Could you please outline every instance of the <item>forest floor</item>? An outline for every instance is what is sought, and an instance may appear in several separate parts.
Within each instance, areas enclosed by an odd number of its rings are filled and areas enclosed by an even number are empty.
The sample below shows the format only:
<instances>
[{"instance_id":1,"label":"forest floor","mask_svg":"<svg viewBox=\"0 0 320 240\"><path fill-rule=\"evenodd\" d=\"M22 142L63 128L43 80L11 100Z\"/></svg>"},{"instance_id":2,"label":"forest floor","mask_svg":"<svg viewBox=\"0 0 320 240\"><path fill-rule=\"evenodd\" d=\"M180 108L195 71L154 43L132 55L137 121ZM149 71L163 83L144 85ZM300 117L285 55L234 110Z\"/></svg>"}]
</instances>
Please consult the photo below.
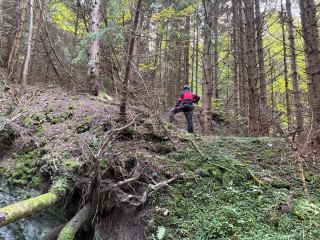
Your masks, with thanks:
<instances>
[{"instance_id":1,"label":"forest floor","mask_svg":"<svg viewBox=\"0 0 320 240\"><path fill-rule=\"evenodd\" d=\"M136 208L121 202L116 203L101 215L101 221L95 233L97 239L177 239L320 239L320 182L319 157L315 154L303 155L305 161L302 164L307 188L303 186L300 168L297 162L297 156L287 139L266 137L260 138L238 137L231 134L243 135L241 128L230 127L224 120L215 125L215 136L204 136L199 133L189 134L185 131L185 120L183 114L177 115L172 124L167 121L168 113L161 116L163 125L158 121L155 113L135 106L128 106L128 120L138 116L133 125L124 130L111 141L106 150L105 158L100 164L101 171L106 172L110 163L119 162L126 168L131 169L129 165L149 165L139 181L127 187L127 191L140 193L148 186L176 177L168 188L164 188L152 195L146 203ZM119 108L116 100L104 94L97 97L68 93L55 88L45 90L37 89L29 89L28 93L19 99L12 96L10 91L1 95L0 122L11 126L9 137L4 137L5 126L0 130L0 174L6 177L10 183L28 188L33 187L46 192L53 181L59 178L66 178L72 187L65 198L61 207L65 207L65 215L60 219L69 219L74 215L81 204L86 193L92 162L92 154L96 153L107 135L114 129L123 126L117 121ZM195 128L199 129L199 109L195 109Z\"/></svg>"}]
</instances>

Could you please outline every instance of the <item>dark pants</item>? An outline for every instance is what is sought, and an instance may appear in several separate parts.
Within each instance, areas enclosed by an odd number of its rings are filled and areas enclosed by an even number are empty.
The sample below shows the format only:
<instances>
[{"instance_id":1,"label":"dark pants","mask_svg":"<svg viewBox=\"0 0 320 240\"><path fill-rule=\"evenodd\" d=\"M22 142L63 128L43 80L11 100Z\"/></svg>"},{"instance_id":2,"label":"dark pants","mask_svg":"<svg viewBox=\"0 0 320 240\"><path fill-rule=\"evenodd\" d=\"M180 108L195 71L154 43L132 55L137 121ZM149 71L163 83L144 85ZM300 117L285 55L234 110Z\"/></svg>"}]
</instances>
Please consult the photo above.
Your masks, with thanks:
<instances>
[{"instance_id":1,"label":"dark pants","mask_svg":"<svg viewBox=\"0 0 320 240\"><path fill-rule=\"evenodd\" d=\"M180 112L184 112L187 122L188 132L190 133L194 132L193 127L192 117L193 113L193 106L191 105L182 105L181 107L177 107L175 108L171 111L169 119L171 123L173 121L174 115Z\"/></svg>"}]
</instances>

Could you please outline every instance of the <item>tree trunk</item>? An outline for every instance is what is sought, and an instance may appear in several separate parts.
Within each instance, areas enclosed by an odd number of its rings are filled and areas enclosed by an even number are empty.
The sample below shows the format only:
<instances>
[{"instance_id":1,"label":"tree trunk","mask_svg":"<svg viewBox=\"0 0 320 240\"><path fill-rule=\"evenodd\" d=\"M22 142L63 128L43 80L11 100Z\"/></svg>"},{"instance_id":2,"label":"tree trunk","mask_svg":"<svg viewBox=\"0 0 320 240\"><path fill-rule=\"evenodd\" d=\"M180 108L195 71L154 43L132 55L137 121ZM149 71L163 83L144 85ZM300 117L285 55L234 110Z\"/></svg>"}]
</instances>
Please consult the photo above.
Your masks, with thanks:
<instances>
[{"instance_id":1,"label":"tree trunk","mask_svg":"<svg viewBox=\"0 0 320 240\"><path fill-rule=\"evenodd\" d=\"M98 35L100 31L100 0L92 0L92 6L90 18L90 33L95 35L91 42L91 44L88 53L88 77L89 91L92 95L96 95L97 96L102 90L102 85L100 79L99 80L100 74L100 38Z\"/></svg>"},{"instance_id":2,"label":"tree trunk","mask_svg":"<svg viewBox=\"0 0 320 240\"><path fill-rule=\"evenodd\" d=\"M213 66L214 72L213 76L215 85L214 93L214 96L216 101L219 101L220 97L219 74L219 59L218 40L219 42L218 33L218 11L216 11L213 21L214 21L213 25L214 43L214 68ZM218 5L218 2L215 4ZM218 8L218 6L215 7Z\"/></svg>"},{"instance_id":3,"label":"tree trunk","mask_svg":"<svg viewBox=\"0 0 320 240\"><path fill-rule=\"evenodd\" d=\"M244 12L246 20L245 30L246 44L247 69L248 79L248 86L249 108L249 136L259 136L259 98L257 84L258 78L257 80L256 57L255 35L254 14L254 7L253 0L244 0Z\"/></svg>"},{"instance_id":4,"label":"tree trunk","mask_svg":"<svg viewBox=\"0 0 320 240\"><path fill-rule=\"evenodd\" d=\"M34 57L35 50L37 43L37 38L39 31L40 21L41 13L39 3L40 0L35 0L34 7L33 6L34 11L33 28L32 33L31 48L30 53L30 57L29 64L28 64L26 72L28 73L26 77L26 82L30 82L28 80L32 79L32 69L33 69L35 64ZM23 76L23 72L21 72L21 76Z\"/></svg>"},{"instance_id":5,"label":"tree trunk","mask_svg":"<svg viewBox=\"0 0 320 240\"><path fill-rule=\"evenodd\" d=\"M186 18L186 25L185 30L186 34L186 38L184 46L184 52L185 72L185 77L184 84L187 85L189 84L189 51L190 39L189 41L190 35L190 18L189 14Z\"/></svg>"},{"instance_id":6,"label":"tree trunk","mask_svg":"<svg viewBox=\"0 0 320 240\"><path fill-rule=\"evenodd\" d=\"M20 48L23 30L23 25L25 21L25 17L27 9L28 0L24 0L22 4L22 8L20 20L17 32L12 46L9 58L7 69L8 81L14 81L15 74L17 66L19 50Z\"/></svg>"},{"instance_id":7,"label":"tree trunk","mask_svg":"<svg viewBox=\"0 0 320 240\"><path fill-rule=\"evenodd\" d=\"M290 99L289 92L288 75L287 56L286 36L285 32L284 21L284 13L283 9L282 0L281 1L281 14L280 18L282 29L282 34L283 48L283 52L284 70L284 75L285 87L286 105L287 114L288 128L289 133L291 130L291 114Z\"/></svg>"},{"instance_id":8,"label":"tree trunk","mask_svg":"<svg viewBox=\"0 0 320 240\"><path fill-rule=\"evenodd\" d=\"M238 56L239 62L239 88L240 108L240 116L243 117L247 116L247 107L248 103L247 98L248 100L247 93L247 83L248 81L246 77L245 70L246 72L245 65L245 47L244 43L245 43L244 37L243 10L242 3L240 0L239 5L239 44L239 48L238 52L239 52Z\"/></svg>"},{"instance_id":9,"label":"tree trunk","mask_svg":"<svg viewBox=\"0 0 320 240\"><path fill-rule=\"evenodd\" d=\"M72 240L74 239L76 234L86 222L88 222L93 216L93 212L91 208L91 204L89 203L88 203L67 223L60 233L57 240Z\"/></svg>"},{"instance_id":10,"label":"tree trunk","mask_svg":"<svg viewBox=\"0 0 320 240\"><path fill-rule=\"evenodd\" d=\"M21 95L25 94L26 90L27 80L28 71L32 53L32 48L33 30L33 24L34 6L34 0L30 0L30 18L29 31L28 44L27 49L27 53L25 59L23 70L22 78L21 82L21 86L20 95Z\"/></svg>"},{"instance_id":11,"label":"tree trunk","mask_svg":"<svg viewBox=\"0 0 320 240\"><path fill-rule=\"evenodd\" d=\"M127 101L128 87L128 83L131 66L131 62L133 57L133 52L135 37L136 32L138 24L139 18L142 2L142 0L137 0L136 5L135 15L132 30L131 37L128 48L128 57L127 55L125 74L123 82L122 97L120 105L120 120L125 122L126 118L126 107Z\"/></svg>"},{"instance_id":12,"label":"tree trunk","mask_svg":"<svg viewBox=\"0 0 320 240\"><path fill-rule=\"evenodd\" d=\"M139 83L138 78L139 78L138 74L139 66L139 56L141 45L140 47L141 41L141 39L140 34L136 33L135 32L135 36L133 46L131 65L129 77L129 82L132 88L133 92L138 91L139 91ZM136 29L138 30L141 29L142 19L142 14L139 14L138 22L137 25Z\"/></svg>"},{"instance_id":13,"label":"tree trunk","mask_svg":"<svg viewBox=\"0 0 320 240\"><path fill-rule=\"evenodd\" d=\"M32 198L13 204L0 209L0 228L8 224L29 216L33 214L41 211L57 203L60 198L59 195L63 194L65 190L61 188L61 181L58 181L54 187L52 187L51 192Z\"/></svg>"},{"instance_id":14,"label":"tree trunk","mask_svg":"<svg viewBox=\"0 0 320 240\"><path fill-rule=\"evenodd\" d=\"M306 69L308 82L309 100L310 105L312 113L311 120L312 118L312 143L316 145L320 145L320 136L319 132L320 122L320 66L319 40L319 36L317 19L316 8L314 0L300 0L300 10L302 26L302 31L304 38L305 43L304 45L304 49L306 57Z\"/></svg>"},{"instance_id":15,"label":"tree trunk","mask_svg":"<svg viewBox=\"0 0 320 240\"><path fill-rule=\"evenodd\" d=\"M286 0L286 8L288 24L288 29L290 46L291 58L291 63L292 81L294 93L294 100L295 110L297 129L299 130L303 130L304 126L303 117L302 112L303 114L303 110L300 95L300 86L298 77L297 58L295 42L295 38L293 28L293 20L291 10L291 2L290 0Z\"/></svg>"},{"instance_id":16,"label":"tree trunk","mask_svg":"<svg viewBox=\"0 0 320 240\"><path fill-rule=\"evenodd\" d=\"M212 123L212 105L211 101L212 95L212 89L211 70L212 66L211 65L211 35L212 17L211 13L212 9L212 4L211 0L203 0L204 20L204 30L203 28L204 33L203 52L203 73L202 92L203 96L202 97L202 105L203 129L203 133L207 135L212 133L213 128Z\"/></svg>"},{"instance_id":17,"label":"tree trunk","mask_svg":"<svg viewBox=\"0 0 320 240\"><path fill-rule=\"evenodd\" d=\"M270 134L269 133L269 127L267 121L268 116L267 103L266 89L265 68L264 60L263 41L262 34L263 18L260 13L260 7L259 0L255 0L256 23L257 39L257 45L258 65L260 85L260 130L259 130L263 136Z\"/></svg>"},{"instance_id":18,"label":"tree trunk","mask_svg":"<svg viewBox=\"0 0 320 240\"><path fill-rule=\"evenodd\" d=\"M238 55L238 28L237 26L238 22L238 1L234 0L232 0L232 9L233 17L232 21L233 29L232 39L233 51L233 62L234 74L233 78L234 84L234 114L237 115L240 113L240 105L239 78L239 67L238 62L239 64Z\"/></svg>"}]
</instances>

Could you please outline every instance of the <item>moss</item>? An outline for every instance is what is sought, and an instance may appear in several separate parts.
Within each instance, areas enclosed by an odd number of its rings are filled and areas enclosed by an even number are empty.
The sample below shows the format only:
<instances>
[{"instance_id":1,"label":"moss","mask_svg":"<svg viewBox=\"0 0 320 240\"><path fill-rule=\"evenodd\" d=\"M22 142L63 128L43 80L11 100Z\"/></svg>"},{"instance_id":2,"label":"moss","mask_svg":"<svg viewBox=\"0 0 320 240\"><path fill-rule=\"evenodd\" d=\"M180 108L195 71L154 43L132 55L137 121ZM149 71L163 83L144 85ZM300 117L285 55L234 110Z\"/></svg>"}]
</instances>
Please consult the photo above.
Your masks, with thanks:
<instances>
[{"instance_id":1,"label":"moss","mask_svg":"<svg viewBox=\"0 0 320 240\"><path fill-rule=\"evenodd\" d=\"M66 112L61 116L65 119L71 119L74 115L74 111L67 111L69 112Z\"/></svg>"},{"instance_id":2,"label":"moss","mask_svg":"<svg viewBox=\"0 0 320 240\"><path fill-rule=\"evenodd\" d=\"M73 232L71 224L68 223L63 229L60 233L58 239L59 240L73 240L74 238L75 233Z\"/></svg>"},{"instance_id":3,"label":"moss","mask_svg":"<svg viewBox=\"0 0 320 240\"><path fill-rule=\"evenodd\" d=\"M110 120L111 119L106 119L103 121L102 128L104 132L106 132L110 130L112 126L112 124Z\"/></svg>"},{"instance_id":4,"label":"moss","mask_svg":"<svg viewBox=\"0 0 320 240\"><path fill-rule=\"evenodd\" d=\"M13 185L21 185L22 186L27 184L27 181L22 179L13 179L12 182Z\"/></svg>"},{"instance_id":5,"label":"moss","mask_svg":"<svg viewBox=\"0 0 320 240\"><path fill-rule=\"evenodd\" d=\"M81 164L79 162L66 160L62 163L62 167L63 165L68 171L73 172L80 171L81 169Z\"/></svg>"},{"instance_id":6,"label":"moss","mask_svg":"<svg viewBox=\"0 0 320 240\"><path fill-rule=\"evenodd\" d=\"M40 177L36 176L34 176L31 181L31 185L37 187L39 187L41 182Z\"/></svg>"},{"instance_id":7,"label":"moss","mask_svg":"<svg viewBox=\"0 0 320 240\"><path fill-rule=\"evenodd\" d=\"M78 134L80 134L90 130L92 126L92 117L88 115L87 114L84 118L84 120L81 124L76 127L75 132Z\"/></svg>"},{"instance_id":8,"label":"moss","mask_svg":"<svg viewBox=\"0 0 320 240\"><path fill-rule=\"evenodd\" d=\"M225 187L229 187L230 185L230 184L238 186L245 182L246 180L246 178L242 175L233 171L230 170L230 171L225 172L222 177L223 186Z\"/></svg>"},{"instance_id":9,"label":"moss","mask_svg":"<svg viewBox=\"0 0 320 240\"><path fill-rule=\"evenodd\" d=\"M32 179L40 177L39 176L39 170L38 161L42 155L41 156L41 151L43 154L42 148L38 148L34 150L27 153L23 153L17 156L12 156L12 158L16 163L15 167L11 171L7 171L7 176L10 183L17 185L25 185L29 183ZM34 184L35 186L38 184Z\"/></svg>"},{"instance_id":10,"label":"moss","mask_svg":"<svg viewBox=\"0 0 320 240\"><path fill-rule=\"evenodd\" d=\"M277 179L273 179L271 182L271 186L275 188L283 188L290 189L291 185L290 187L290 184L283 181Z\"/></svg>"},{"instance_id":11,"label":"moss","mask_svg":"<svg viewBox=\"0 0 320 240\"><path fill-rule=\"evenodd\" d=\"M188 170L192 171L195 171L197 168L198 167L196 163L192 162L187 162L186 164L185 162L185 166Z\"/></svg>"}]
</instances>

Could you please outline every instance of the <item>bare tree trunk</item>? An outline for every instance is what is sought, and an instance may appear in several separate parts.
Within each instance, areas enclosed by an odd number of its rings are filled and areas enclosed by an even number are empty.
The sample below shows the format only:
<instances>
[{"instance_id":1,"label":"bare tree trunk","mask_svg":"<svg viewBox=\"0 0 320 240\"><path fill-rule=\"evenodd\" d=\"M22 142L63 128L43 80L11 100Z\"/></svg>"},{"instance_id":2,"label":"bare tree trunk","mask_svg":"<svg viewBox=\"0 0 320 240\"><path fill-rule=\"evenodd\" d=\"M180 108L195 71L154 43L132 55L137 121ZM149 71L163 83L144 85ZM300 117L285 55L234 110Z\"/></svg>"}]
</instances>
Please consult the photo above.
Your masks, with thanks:
<instances>
[{"instance_id":1,"label":"bare tree trunk","mask_svg":"<svg viewBox=\"0 0 320 240\"><path fill-rule=\"evenodd\" d=\"M282 0L281 1L281 15L280 17L282 29L282 34L283 48L283 52L284 70L284 75L285 87L286 105L287 115L288 127L288 131L292 130L291 129L291 125L292 121L291 118L291 114L290 99L289 92L288 75L287 56L286 36L285 32L284 21L284 13L283 9Z\"/></svg>"},{"instance_id":2,"label":"bare tree trunk","mask_svg":"<svg viewBox=\"0 0 320 240\"><path fill-rule=\"evenodd\" d=\"M30 58L28 67L27 72L28 73L26 77L27 77L27 82L29 82L29 80L33 78L32 73L32 69L33 69L35 64L34 57L35 50L37 43L37 39L40 27L40 19L41 15L40 6L39 4L40 0L35 0L34 7L34 14L33 27L31 45ZM21 73L21 77L22 75L24 73Z\"/></svg>"},{"instance_id":3,"label":"bare tree trunk","mask_svg":"<svg viewBox=\"0 0 320 240\"><path fill-rule=\"evenodd\" d=\"M17 33L16 34L11 50L8 63L7 69L8 81L14 81L15 74L17 66L19 50L20 48L23 30L23 25L25 21L25 17L27 9L28 0L24 0L22 4L22 8L20 20Z\"/></svg>"},{"instance_id":4,"label":"bare tree trunk","mask_svg":"<svg viewBox=\"0 0 320 240\"><path fill-rule=\"evenodd\" d=\"M140 52L140 48L141 40L140 34L135 33L135 37L133 47L132 58L131 65L134 66L130 68L129 81L130 85L132 86L134 91L139 91L138 74L139 67L138 62L139 64L139 58L138 56ZM140 14L138 19L138 23L136 28L137 30L141 29L142 19L142 14Z\"/></svg>"},{"instance_id":5,"label":"bare tree trunk","mask_svg":"<svg viewBox=\"0 0 320 240\"><path fill-rule=\"evenodd\" d=\"M31 60L32 48L33 30L33 26L34 0L30 0L30 19L29 32L28 43L27 52L24 65L22 78L21 82L21 86L20 95L23 95L26 91L26 84L27 84L26 80L28 72L30 60Z\"/></svg>"},{"instance_id":6,"label":"bare tree trunk","mask_svg":"<svg viewBox=\"0 0 320 240\"><path fill-rule=\"evenodd\" d=\"M269 133L269 129L267 121L267 102L266 89L265 68L264 60L263 43L262 33L263 27L263 20L264 20L260 13L260 7L259 0L255 0L256 23L257 39L257 50L259 70L260 90L260 133L263 135L268 135Z\"/></svg>"},{"instance_id":7,"label":"bare tree trunk","mask_svg":"<svg viewBox=\"0 0 320 240\"><path fill-rule=\"evenodd\" d=\"M234 114L237 115L240 113L240 100L239 81L239 69L238 50L238 43L237 45L238 37L238 30L237 26L238 22L238 1L234 0L232 0L232 7L233 17L232 21L233 29L232 43L233 47L233 59L234 77L233 75L234 83Z\"/></svg>"},{"instance_id":8,"label":"bare tree trunk","mask_svg":"<svg viewBox=\"0 0 320 240\"><path fill-rule=\"evenodd\" d=\"M184 84L187 85L189 84L189 53L190 39L189 41L190 35L190 17L189 14L186 18L186 28L185 26L186 37L187 39L185 40L184 47L184 53L185 71L185 79Z\"/></svg>"},{"instance_id":9,"label":"bare tree trunk","mask_svg":"<svg viewBox=\"0 0 320 240\"><path fill-rule=\"evenodd\" d=\"M219 42L218 33L218 9L215 13L213 21L214 22L213 25L214 43L214 65L213 70L214 68L214 72L213 76L215 85L214 94L216 100L218 101L220 98L219 73L219 59L218 40ZM214 7L218 8L218 2L215 2L216 6Z\"/></svg>"},{"instance_id":10,"label":"bare tree trunk","mask_svg":"<svg viewBox=\"0 0 320 240\"><path fill-rule=\"evenodd\" d=\"M212 90L211 67L212 69L211 62L211 37L212 15L212 4L211 0L203 0L204 20L204 30L203 28L204 33L203 54L203 74L202 91L203 95L202 97L202 101L203 133L206 134L211 134L213 129L212 122L212 105L211 101L212 95Z\"/></svg>"},{"instance_id":11,"label":"bare tree trunk","mask_svg":"<svg viewBox=\"0 0 320 240\"><path fill-rule=\"evenodd\" d=\"M312 121L312 143L316 145L320 145L320 136L319 132L320 122L320 68L319 37L316 8L314 0L300 0L300 10L302 26L302 31L304 38L305 43L304 45L305 49L304 49L306 57L306 68L308 83L309 98L309 102L311 107L312 115L311 117Z\"/></svg>"},{"instance_id":12,"label":"bare tree trunk","mask_svg":"<svg viewBox=\"0 0 320 240\"><path fill-rule=\"evenodd\" d=\"M195 81L196 87L196 95L198 95L198 77L199 61L199 30L197 26L197 30L196 33L197 31L196 44L196 67L195 71L196 71L195 73L196 77Z\"/></svg>"},{"instance_id":13,"label":"bare tree trunk","mask_svg":"<svg viewBox=\"0 0 320 240\"><path fill-rule=\"evenodd\" d=\"M142 2L142 0L137 0L136 5L135 15L132 29L131 38L129 43L127 60L126 61L126 65L125 74L123 82L122 97L120 105L120 120L125 121L126 119L126 106L127 102L128 86L129 75L131 67L131 63L133 56L133 51L135 38L135 34L137 29L139 18Z\"/></svg>"},{"instance_id":14,"label":"bare tree trunk","mask_svg":"<svg viewBox=\"0 0 320 240\"><path fill-rule=\"evenodd\" d=\"M295 42L295 38L293 28L293 20L291 10L291 4L290 0L286 0L286 8L288 23L288 29L290 46L291 58L291 63L292 81L294 93L294 101L295 109L296 121L298 130L302 130L304 128L303 115L302 116L303 110L300 95L300 86L298 77L297 58Z\"/></svg>"},{"instance_id":15,"label":"bare tree trunk","mask_svg":"<svg viewBox=\"0 0 320 240\"><path fill-rule=\"evenodd\" d=\"M88 77L89 91L92 95L96 95L97 96L102 90L102 86L100 78L99 80L100 74L100 38L98 35L100 31L100 0L92 0L91 6L92 5L90 20L90 33L95 35L91 42L90 48L88 52Z\"/></svg>"},{"instance_id":16,"label":"bare tree trunk","mask_svg":"<svg viewBox=\"0 0 320 240\"><path fill-rule=\"evenodd\" d=\"M257 82L258 81L257 77L256 60L255 34L254 19L254 5L253 0L244 0L244 12L246 20L245 30L246 40L246 52L247 62L248 84L249 110L249 136L259 136L259 98Z\"/></svg>"},{"instance_id":17,"label":"bare tree trunk","mask_svg":"<svg viewBox=\"0 0 320 240\"><path fill-rule=\"evenodd\" d=\"M240 0L239 5L239 52L238 56L239 62L239 89L240 95L239 93L240 103L240 116L244 117L247 116L247 107L248 103L247 98L248 100L247 93L247 83L248 81L246 77L245 70L245 47L244 42L245 44L244 35L244 29L243 18L242 3Z\"/></svg>"}]
</instances>

